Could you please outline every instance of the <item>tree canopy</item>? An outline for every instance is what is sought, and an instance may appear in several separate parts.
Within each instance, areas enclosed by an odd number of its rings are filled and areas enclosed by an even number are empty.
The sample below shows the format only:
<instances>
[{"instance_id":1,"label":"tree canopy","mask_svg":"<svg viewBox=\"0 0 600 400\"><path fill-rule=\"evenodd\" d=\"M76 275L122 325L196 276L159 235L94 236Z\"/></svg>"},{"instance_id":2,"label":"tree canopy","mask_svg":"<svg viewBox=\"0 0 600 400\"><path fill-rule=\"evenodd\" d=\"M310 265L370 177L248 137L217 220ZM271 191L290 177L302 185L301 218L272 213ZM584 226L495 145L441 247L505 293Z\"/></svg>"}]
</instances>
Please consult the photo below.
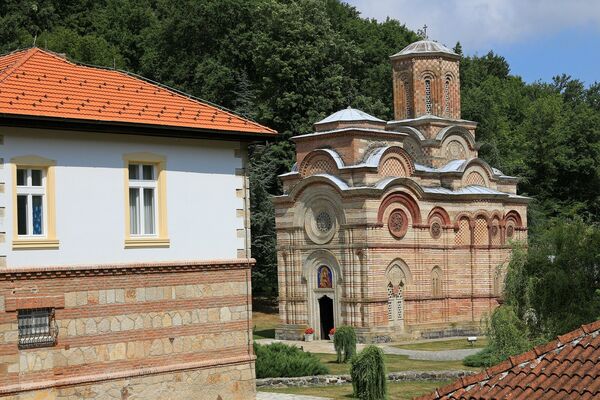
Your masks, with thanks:
<instances>
[{"instance_id":1,"label":"tree canopy","mask_svg":"<svg viewBox=\"0 0 600 400\"><path fill-rule=\"evenodd\" d=\"M315 121L349 105L384 119L392 119L392 84L389 57L419 37L396 20L379 21L362 18L355 8L338 0L180 0L6 0L0 3L0 51L5 52L33 45L63 53L80 62L124 69L160 82L231 109L279 131L282 138L251 148L251 188L253 255L258 261L253 273L255 292L269 294L276 293L276 267L274 217L270 196L280 193L281 187L276 175L289 171L294 161L294 148L289 136L310 132ZM526 83L520 78L511 74L507 60L491 51L487 55L462 57L461 68L463 118L478 121L477 139L481 144L480 156L507 174L521 176L520 193L534 197L529 222L533 233L545 219L578 216L596 221L600 213L600 83L585 87L579 80L560 74L551 82ZM458 43L455 50L463 52Z\"/></svg>"}]
</instances>

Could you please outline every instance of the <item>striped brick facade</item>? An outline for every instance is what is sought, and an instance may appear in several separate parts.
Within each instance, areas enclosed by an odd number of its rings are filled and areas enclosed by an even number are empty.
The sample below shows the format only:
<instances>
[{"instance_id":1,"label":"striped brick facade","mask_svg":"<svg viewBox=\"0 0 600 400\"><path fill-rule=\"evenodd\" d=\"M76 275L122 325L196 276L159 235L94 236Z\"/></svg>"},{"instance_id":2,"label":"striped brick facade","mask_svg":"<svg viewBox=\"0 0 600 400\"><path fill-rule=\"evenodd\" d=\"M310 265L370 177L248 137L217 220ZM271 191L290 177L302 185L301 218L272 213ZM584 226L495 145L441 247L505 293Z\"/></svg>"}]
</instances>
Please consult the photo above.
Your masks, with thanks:
<instances>
[{"instance_id":1,"label":"striped brick facade","mask_svg":"<svg viewBox=\"0 0 600 400\"><path fill-rule=\"evenodd\" d=\"M240 259L227 261L69 267L4 269L0 273L0 395L11 399L40 398L70 399L75 398L174 398L197 398L199 392L212 399L245 399L254 397L254 367L250 320L251 306L250 271L253 259ZM17 310L34 307L54 307L58 333L56 346L18 350Z\"/></svg>"},{"instance_id":2,"label":"striped brick facade","mask_svg":"<svg viewBox=\"0 0 600 400\"><path fill-rule=\"evenodd\" d=\"M279 294L281 325L277 332L279 338L300 338L307 325L313 327L320 338L326 338L330 326L353 325L362 341L387 341L407 336L441 336L479 332L482 321L498 304L506 264L510 256L512 242L525 241L527 236L527 198L516 194L517 178L505 175L477 157L475 138L476 123L460 119L460 92L457 54L434 52L393 56L396 121L385 122L353 109L341 111L316 124L314 133L295 137L298 162L290 173L282 175L284 194L275 199L278 257ZM431 112L426 112L424 78L429 80ZM332 286L318 275L324 265L332 275ZM444 87L446 77L450 77L448 88ZM412 102L408 109L402 98ZM404 87L405 74L410 85Z\"/></svg>"}]
</instances>

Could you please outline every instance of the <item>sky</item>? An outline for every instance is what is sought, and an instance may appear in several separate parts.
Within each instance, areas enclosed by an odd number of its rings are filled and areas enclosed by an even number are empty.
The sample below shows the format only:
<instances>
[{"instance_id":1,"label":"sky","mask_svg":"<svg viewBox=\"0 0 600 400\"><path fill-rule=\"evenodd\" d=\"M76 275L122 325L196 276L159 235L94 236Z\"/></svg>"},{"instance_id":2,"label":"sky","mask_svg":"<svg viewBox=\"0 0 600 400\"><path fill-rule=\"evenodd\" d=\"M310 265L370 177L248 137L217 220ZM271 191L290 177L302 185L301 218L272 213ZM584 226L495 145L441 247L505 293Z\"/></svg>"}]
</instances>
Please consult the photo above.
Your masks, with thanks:
<instances>
[{"instance_id":1,"label":"sky","mask_svg":"<svg viewBox=\"0 0 600 400\"><path fill-rule=\"evenodd\" d=\"M452 48L460 40L464 55L484 55L490 50L506 58L510 65L512 74L521 76L526 82L550 81L553 76L564 73L581 80L588 85L600 80L600 0L389 0L343 0L357 8L363 17L383 21L388 17L398 20L414 32L426 24L428 37Z\"/></svg>"}]
</instances>

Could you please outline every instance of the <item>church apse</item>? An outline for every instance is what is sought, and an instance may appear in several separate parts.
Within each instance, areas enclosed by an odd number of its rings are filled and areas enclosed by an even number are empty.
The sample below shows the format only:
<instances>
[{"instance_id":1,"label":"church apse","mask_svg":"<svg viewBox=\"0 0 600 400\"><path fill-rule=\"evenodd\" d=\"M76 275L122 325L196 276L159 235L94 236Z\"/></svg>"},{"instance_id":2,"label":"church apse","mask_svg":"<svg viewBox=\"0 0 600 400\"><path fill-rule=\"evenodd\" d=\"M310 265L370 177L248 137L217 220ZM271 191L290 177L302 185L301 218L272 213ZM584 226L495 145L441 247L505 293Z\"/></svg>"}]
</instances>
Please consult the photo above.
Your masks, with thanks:
<instances>
[{"instance_id":1,"label":"church apse","mask_svg":"<svg viewBox=\"0 0 600 400\"><path fill-rule=\"evenodd\" d=\"M274 199L278 248L279 303L281 324L276 331L277 338L299 339L307 326L315 328L317 338L325 339L331 326L351 325L356 328L360 342L385 342L404 337L436 337L480 332L482 319L499 304L504 268L511 252L511 242L527 239L527 198L516 193L517 178L505 175L478 157L475 136L476 122L460 119L459 56L437 42L425 40L414 43L391 57L394 98L394 121L385 121L353 108L343 109L314 124L314 132L293 137L297 151L297 163L289 173L281 175L284 193Z\"/></svg>"}]
</instances>

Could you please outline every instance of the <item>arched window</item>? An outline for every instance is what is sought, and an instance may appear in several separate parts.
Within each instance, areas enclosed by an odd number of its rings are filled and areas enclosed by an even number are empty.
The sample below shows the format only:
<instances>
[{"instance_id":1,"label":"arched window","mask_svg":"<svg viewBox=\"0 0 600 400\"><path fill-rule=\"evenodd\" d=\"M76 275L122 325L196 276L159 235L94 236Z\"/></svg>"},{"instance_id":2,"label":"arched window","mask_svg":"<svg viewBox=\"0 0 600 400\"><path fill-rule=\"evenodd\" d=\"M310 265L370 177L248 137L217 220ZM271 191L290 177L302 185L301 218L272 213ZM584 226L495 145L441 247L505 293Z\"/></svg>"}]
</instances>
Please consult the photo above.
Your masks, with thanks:
<instances>
[{"instance_id":1,"label":"arched window","mask_svg":"<svg viewBox=\"0 0 600 400\"><path fill-rule=\"evenodd\" d=\"M432 296L435 297L441 297L442 295L442 276L440 268L437 266L433 268L431 277L432 291Z\"/></svg>"},{"instance_id":2,"label":"arched window","mask_svg":"<svg viewBox=\"0 0 600 400\"><path fill-rule=\"evenodd\" d=\"M403 292L404 282L402 281L395 288L390 281L387 287L388 301L388 320L391 322L395 322L403 320Z\"/></svg>"},{"instance_id":3,"label":"arched window","mask_svg":"<svg viewBox=\"0 0 600 400\"><path fill-rule=\"evenodd\" d=\"M430 78L426 78L424 82L425 84L425 105L427 115L432 113L431 87L431 80Z\"/></svg>"},{"instance_id":4,"label":"arched window","mask_svg":"<svg viewBox=\"0 0 600 400\"><path fill-rule=\"evenodd\" d=\"M408 80L404 79L406 80L403 80L404 90L404 99L405 105L406 119L411 118L412 114L412 111L410 101L410 88Z\"/></svg>"},{"instance_id":5,"label":"arched window","mask_svg":"<svg viewBox=\"0 0 600 400\"><path fill-rule=\"evenodd\" d=\"M444 87L444 113L446 116L450 116L451 110L451 105L450 88L451 80L450 76L447 76L445 80Z\"/></svg>"}]
</instances>

